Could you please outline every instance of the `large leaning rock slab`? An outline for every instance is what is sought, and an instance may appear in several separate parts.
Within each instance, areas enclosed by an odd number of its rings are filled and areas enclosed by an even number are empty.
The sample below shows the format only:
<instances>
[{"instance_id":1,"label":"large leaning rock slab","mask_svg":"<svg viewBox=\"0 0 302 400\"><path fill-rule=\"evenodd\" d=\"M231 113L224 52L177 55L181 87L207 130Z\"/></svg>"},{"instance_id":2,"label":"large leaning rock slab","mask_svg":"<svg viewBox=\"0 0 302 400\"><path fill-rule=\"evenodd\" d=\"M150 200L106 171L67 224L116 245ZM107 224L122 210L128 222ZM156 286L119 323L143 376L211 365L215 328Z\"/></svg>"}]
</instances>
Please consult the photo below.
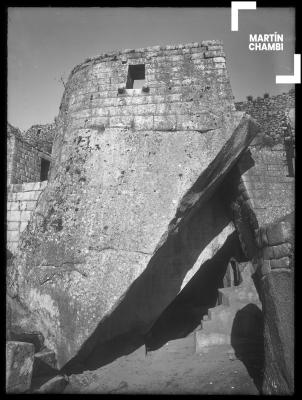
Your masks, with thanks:
<instances>
[{"instance_id":1,"label":"large leaning rock slab","mask_svg":"<svg viewBox=\"0 0 302 400\"><path fill-rule=\"evenodd\" d=\"M30 343L19 342L13 341L8 341L6 344L6 389L7 393L24 393L30 389L34 356L34 345Z\"/></svg>"}]
</instances>

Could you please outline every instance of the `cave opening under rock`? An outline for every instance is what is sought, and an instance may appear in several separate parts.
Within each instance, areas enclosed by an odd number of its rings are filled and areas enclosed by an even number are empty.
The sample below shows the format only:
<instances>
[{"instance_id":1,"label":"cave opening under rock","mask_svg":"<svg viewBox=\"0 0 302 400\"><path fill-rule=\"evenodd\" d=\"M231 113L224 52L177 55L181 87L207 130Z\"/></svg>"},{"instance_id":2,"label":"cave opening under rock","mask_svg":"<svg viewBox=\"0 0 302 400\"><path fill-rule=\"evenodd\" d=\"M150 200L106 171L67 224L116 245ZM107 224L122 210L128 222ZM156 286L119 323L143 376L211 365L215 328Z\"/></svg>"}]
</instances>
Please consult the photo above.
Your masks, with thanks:
<instances>
[{"instance_id":1,"label":"cave opening under rock","mask_svg":"<svg viewBox=\"0 0 302 400\"><path fill-rule=\"evenodd\" d=\"M217 305L218 299L218 288L225 287L224 279L227 273L228 265L235 262L233 258L235 255L237 262L247 261L241 250L239 239L237 233L233 232L227 239L223 245L212 258L206 261L202 264L197 272L185 287L163 312L155 322L144 339L149 350L156 350L171 340L185 337L198 327L203 316L207 314L208 309ZM238 278L234 282L236 287L240 282Z\"/></svg>"},{"instance_id":2,"label":"cave opening under rock","mask_svg":"<svg viewBox=\"0 0 302 400\"><path fill-rule=\"evenodd\" d=\"M144 344L154 351L164 345L167 341L186 336L198 326L202 318L209 308L217 305L218 289L224 286L224 278L231 260L241 262L247 260L241 249L240 242L232 221L225 192L225 185L221 185L206 202L199 206L183 226L174 234L169 237L163 245L155 253L144 272L136 279L109 317L100 321L95 330L82 347L76 356L67 363L61 370L65 373L79 373L84 370L94 370L113 361L118 357L129 354ZM205 256L201 256L204 250L209 252ZM116 335L111 333L120 330L120 334ZM237 284L241 281L237 278ZM131 328L125 329L126 325Z\"/></svg>"}]
</instances>

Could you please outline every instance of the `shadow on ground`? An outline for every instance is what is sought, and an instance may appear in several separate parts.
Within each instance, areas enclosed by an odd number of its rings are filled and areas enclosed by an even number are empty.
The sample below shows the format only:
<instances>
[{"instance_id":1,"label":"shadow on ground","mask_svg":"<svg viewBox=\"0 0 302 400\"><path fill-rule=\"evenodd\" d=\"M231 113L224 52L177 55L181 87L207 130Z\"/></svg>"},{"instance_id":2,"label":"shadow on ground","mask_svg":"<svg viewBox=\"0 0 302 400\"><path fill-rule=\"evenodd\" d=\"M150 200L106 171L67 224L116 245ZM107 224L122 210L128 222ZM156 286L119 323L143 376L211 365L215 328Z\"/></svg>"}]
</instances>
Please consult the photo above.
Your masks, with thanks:
<instances>
[{"instance_id":1,"label":"shadow on ground","mask_svg":"<svg viewBox=\"0 0 302 400\"><path fill-rule=\"evenodd\" d=\"M235 351L236 357L242 361L260 393L262 388L264 364L264 347L263 324L263 316L262 312L257 305L250 303L238 311L235 316L231 334L231 344Z\"/></svg>"}]
</instances>

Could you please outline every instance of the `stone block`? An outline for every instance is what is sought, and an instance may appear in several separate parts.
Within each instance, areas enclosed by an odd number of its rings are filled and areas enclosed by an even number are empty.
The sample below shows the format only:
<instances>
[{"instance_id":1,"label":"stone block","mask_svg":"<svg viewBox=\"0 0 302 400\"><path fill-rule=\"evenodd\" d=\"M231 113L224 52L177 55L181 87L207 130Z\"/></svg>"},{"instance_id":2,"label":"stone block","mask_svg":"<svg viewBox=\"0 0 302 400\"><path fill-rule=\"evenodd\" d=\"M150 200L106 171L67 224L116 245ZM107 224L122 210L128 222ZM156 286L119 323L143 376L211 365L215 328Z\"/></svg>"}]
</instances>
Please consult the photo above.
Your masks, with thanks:
<instances>
[{"instance_id":1,"label":"stone block","mask_svg":"<svg viewBox=\"0 0 302 400\"><path fill-rule=\"evenodd\" d=\"M177 124L177 119L176 115L171 115L167 116L154 116L154 122L153 129L156 130L162 131L165 130L169 131L176 130Z\"/></svg>"},{"instance_id":2,"label":"stone block","mask_svg":"<svg viewBox=\"0 0 302 400\"><path fill-rule=\"evenodd\" d=\"M13 221L20 221L21 213L20 211L7 211L7 220L8 222Z\"/></svg>"},{"instance_id":3,"label":"stone block","mask_svg":"<svg viewBox=\"0 0 302 400\"><path fill-rule=\"evenodd\" d=\"M225 62L225 58L223 57L214 57L213 60L215 63L223 63L224 65Z\"/></svg>"},{"instance_id":4,"label":"stone block","mask_svg":"<svg viewBox=\"0 0 302 400\"><path fill-rule=\"evenodd\" d=\"M153 116L135 116L134 119L134 126L136 130L152 130L153 128Z\"/></svg>"},{"instance_id":5,"label":"stone block","mask_svg":"<svg viewBox=\"0 0 302 400\"><path fill-rule=\"evenodd\" d=\"M280 244L286 242L291 241L293 237L293 229L290 223L288 222L283 221L277 224L273 224L268 227L266 231L268 242L271 246Z\"/></svg>"},{"instance_id":6,"label":"stone block","mask_svg":"<svg viewBox=\"0 0 302 400\"><path fill-rule=\"evenodd\" d=\"M30 191L39 189L39 185L38 184L40 183L36 182L27 182L29 183L24 183L22 186L22 190L19 191Z\"/></svg>"},{"instance_id":7,"label":"stone block","mask_svg":"<svg viewBox=\"0 0 302 400\"><path fill-rule=\"evenodd\" d=\"M15 341L8 341L6 344L6 389L7 393L25 393L30 389L34 356L34 345L30 343L19 342Z\"/></svg>"},{"instance_id":8,"label":"stone block","mask_svg":"<svg viewBox=\"0 0 302 400\"><path fill-rule=\"evenodd\" d=\"M27 202L25 201L19 201L21 202L17 202L19 203L19 207L20 211L25 211L26 209Z\"/></svg>"},{"instance_id":9,"label":"stone block","mask_svg":"<svg viewBox=\"0 0 302 400\"><path fill-rule=\"evenodd\" d=\"M27 192L20 192L16 193L17 197L16 195L17 200L24 201L30 201L37 200L39 198L41 191L29 191Z\"/></svg>"},{"instance_id":10,"label":"stone block","mask_svg":"<svg viewBox=\"0 0 302 400\"><path fill-rule=\"evenodd\" d=\"M281 257L283 258L271 260L269 261L270 263L271 270L276 269L286 269L290 268L291 260L289 257Z\"/></svg>"},{"instance_id":11,"label":"stone block","mask_svg":"<svg viewBox=\"0 0 302 400\"><path fill-rule=\"evenodd\" d=\"M9 221L8 223L7 221L7 231L19 231L19 227L20 223L16 221L17 222L13 221Z\"/></svg>"},{"instance_id":12,"label":"stone block","mask_svg":"<svg viewBox=\"0 0 302 400\"><path fill-rule=\"evenodd\" d=\"M18 241L19 239L19 231L7 231L7 241L11 242Z\"/></svg>"},{"instance_id":13,"label":"stone block","mask_svg":"<svg viewBox=\"0 0 302 400\"><path fill-rule=\"evenodd\" d=\"M37 202L35 201L27 201L25 204L25 209L26 211L30 211L34 210L34 209L36 206Z\"/></svg>"},{"instance_id":14,"label":"stone block","mask_svg":"<svg viewBox=\"0 0 302 400\"><path fill-rule=\"evenodd\" d=\"M283 257L286 257L290 255L292 251L292 245L289 243L282 243L282 244L274 246L269 246L264 248L263 251L263 257L266 259L271 259L271 260L275 259L279 259Z\"/></svg>"}]
</instances>

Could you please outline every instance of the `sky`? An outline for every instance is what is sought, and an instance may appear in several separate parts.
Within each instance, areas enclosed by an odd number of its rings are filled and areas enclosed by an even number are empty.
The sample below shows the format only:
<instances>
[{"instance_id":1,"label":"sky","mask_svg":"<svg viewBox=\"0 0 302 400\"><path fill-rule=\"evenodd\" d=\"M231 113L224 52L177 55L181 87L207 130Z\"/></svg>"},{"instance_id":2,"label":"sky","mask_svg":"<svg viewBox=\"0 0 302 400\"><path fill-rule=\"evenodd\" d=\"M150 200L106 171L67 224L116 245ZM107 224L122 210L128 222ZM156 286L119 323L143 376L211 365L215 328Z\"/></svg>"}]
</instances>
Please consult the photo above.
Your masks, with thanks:
<instances>
[{"instance_id":1,"label":"sky","mask_svg":"<svg viewBox=\"0 0 302 400\"><path fill-rule=\"evenodd\" d=\"M239 11L239 32L231 32L231 8L130 7L94 8L17 7L8 9L8 53L7 57L8 77L8 122L24 131L34 124L52 122L59 111L59 107L64 88L61 78L66 82L73 67L88 58L96 56L103 52L128 48L132 49L151 46L195 42L217 39L223 40L227 66L230 76L235 101L245 100L248 95L256 97L268 92L271 96L290 90L294 85L275 84L275 75L292 75L294 66L295 38L295 8L259 8L255 10ZM261 34L278 32L284 36L284 51L254 52L249 50L249 34Z\"/></svg>"}]
</instances>

